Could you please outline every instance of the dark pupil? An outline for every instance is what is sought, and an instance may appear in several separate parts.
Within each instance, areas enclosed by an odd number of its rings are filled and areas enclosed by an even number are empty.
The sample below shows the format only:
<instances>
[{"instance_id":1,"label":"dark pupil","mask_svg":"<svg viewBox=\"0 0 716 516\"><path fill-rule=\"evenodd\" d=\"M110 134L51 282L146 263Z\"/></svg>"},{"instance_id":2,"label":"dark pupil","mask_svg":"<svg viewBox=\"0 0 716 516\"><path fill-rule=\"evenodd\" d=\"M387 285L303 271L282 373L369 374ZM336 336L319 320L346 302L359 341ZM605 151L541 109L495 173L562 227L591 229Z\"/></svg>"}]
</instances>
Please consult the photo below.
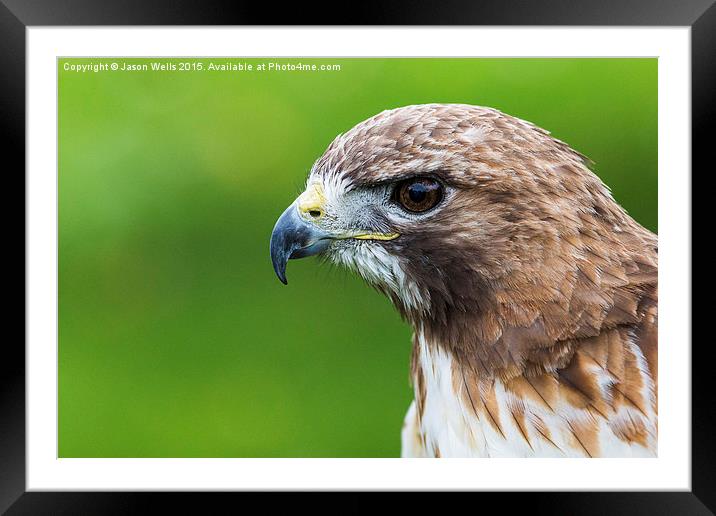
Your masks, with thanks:
<instances>
[{"instance_id":1,"label":"dark pupil","mask_svg":"<svg viewBox=\"0 0 716 516\"><path fill-rule=\"evenodd\" d=\"M428 190L422 183L416 183L411 185L408 189L408 194L412 202L417 204L421 203L425 200L427 196Z\"/></svg>"}]
</instances>

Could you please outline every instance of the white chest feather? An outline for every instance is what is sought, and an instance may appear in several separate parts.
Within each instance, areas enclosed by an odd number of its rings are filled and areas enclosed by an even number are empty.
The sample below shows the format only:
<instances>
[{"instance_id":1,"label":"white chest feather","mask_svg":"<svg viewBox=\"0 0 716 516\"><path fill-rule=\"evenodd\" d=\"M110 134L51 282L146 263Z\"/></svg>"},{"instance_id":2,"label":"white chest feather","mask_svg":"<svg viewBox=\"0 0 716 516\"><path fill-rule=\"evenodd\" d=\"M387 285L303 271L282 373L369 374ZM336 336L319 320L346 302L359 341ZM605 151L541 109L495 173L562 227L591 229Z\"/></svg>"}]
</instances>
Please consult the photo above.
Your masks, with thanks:
<instances>
[{"instance_id":1,"label":"white chest feather","mask_svg":"<svg viewBox=\"0 0 716 516\"><path fill-rule=\"evenodd\" d=\"M403 457L648 457L656 455L656 413L645 413L630 405L615 406L608 412L599 404L580 404L571 399L569 391L554 394L548 401L539 395L540 385L535 390L537 396L526 395L514 385L528 385L527 381L513 385L496 380L483 387L468 386L469 379L463 379L458 365L450 354L436 346L429 346L419 337L418 363L421 379L415 383L416 397L407 414L402 434ZM595 366L592 374L605 376L596 380L607 390L612 384L608 375ZM649 398L653 385L645 381L643 394ZM637 347L633 346L632 352L638 363L640 354Z\"/></svg>"}]
</instances>

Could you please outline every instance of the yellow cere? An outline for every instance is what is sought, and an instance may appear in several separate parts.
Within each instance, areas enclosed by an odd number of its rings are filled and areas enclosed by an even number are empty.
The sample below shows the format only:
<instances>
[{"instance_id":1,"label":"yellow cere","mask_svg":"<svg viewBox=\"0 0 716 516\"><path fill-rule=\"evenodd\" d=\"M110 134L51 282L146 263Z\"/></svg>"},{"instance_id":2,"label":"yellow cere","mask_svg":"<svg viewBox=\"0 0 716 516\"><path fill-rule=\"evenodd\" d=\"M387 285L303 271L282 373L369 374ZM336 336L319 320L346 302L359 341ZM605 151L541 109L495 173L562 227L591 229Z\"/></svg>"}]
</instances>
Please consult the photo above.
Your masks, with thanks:
<instances>
[{"instance_id":1,"label":"yellow cere","mask_svg":"<svg viewBox=\"0 0 716 516\"><path fill-rule=\"evenodd\" d=\"M322 218L325 213L325 207L326 199L322 185L319 183L311 183L307 188L297 199L297 206L300 214L305 217L311 219L317 219Z\"/></svg>"}]
</instances>

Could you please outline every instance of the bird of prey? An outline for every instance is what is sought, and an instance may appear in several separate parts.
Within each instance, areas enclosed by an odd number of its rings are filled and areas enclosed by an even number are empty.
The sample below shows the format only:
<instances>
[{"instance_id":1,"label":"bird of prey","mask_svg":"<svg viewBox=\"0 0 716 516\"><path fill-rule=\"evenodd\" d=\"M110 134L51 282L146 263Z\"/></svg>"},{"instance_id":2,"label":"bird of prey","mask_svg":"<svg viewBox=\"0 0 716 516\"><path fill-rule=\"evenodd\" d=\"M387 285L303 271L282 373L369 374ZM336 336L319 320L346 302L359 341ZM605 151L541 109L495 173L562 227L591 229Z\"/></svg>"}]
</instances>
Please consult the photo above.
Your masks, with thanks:
<instances>
[{"instance_id":1,"label":"bird of prey","mask_svg":"<svg viewBox=\"0 0 716 516\"><path fill-rule=\"evenodd\" d=\"M410 372L415 396L402 428L402 457L634 457L657 455L657 237L630 217L592 170L587 158L533 124L490 108L457 104L425 104L383 111L336 138L311 169L305 191L281 214L272 233L270 247L274 270L284 284L287 260L319 254L354 271L389 298L414 331Z\"/></svg>"}]
</instances>

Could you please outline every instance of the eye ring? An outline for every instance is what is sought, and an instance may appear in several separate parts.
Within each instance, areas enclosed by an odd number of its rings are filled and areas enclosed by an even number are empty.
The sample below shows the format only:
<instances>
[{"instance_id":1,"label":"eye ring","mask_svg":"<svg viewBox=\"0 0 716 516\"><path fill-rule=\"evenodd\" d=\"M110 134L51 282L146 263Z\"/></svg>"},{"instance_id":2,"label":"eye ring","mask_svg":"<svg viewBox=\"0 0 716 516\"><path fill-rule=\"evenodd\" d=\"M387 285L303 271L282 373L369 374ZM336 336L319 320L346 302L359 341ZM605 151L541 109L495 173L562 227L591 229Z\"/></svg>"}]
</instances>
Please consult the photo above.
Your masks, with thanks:
<instances>
[{"instance_id":1,"label":"eye ring","mask_svg":"<svg viewBox=\"0 0 716 516\"><path fill-rule=\"evenodd\" d=\"M405 180L396 184L393 193L393 200L405 210L412 213L423 213L428 211L438 205L443 198L444 194L444 186L438 181L428 177L419 177Z\"/></svg>"}]
</instances>

